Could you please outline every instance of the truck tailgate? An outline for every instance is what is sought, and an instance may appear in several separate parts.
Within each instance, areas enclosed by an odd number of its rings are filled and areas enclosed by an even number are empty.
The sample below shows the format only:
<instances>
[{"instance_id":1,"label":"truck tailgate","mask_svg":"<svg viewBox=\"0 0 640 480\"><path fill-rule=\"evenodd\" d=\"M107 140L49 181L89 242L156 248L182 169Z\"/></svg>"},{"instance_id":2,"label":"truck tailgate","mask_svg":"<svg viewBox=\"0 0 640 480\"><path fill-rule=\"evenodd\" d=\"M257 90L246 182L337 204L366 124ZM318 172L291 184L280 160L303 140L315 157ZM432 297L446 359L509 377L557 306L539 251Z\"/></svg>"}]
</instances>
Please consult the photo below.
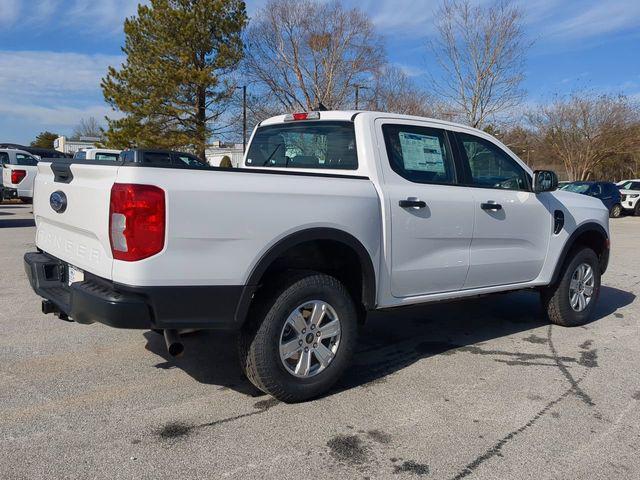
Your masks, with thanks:
<instances>
[{"instance_id":1,"label":"truck tailgate","mask_svg":"<svg viewBox=\"0 0 640 480\"><path fill-rule=\"evenodd\" d=\"M110 246L109 231L109 209L111 188L116 179L119 167L111 164L102 165L56 162L56 168L72 173L65 178L56 178L52 169L52 164L39 162L35 185L34 204L34 215L37 229L36 244L38 248L68 263L106 279L111 279L113 260ZM55 200L61 200L67 207L54 210ZM59 194L52 199L54 191Z\"/></svg>"}]
</instances>

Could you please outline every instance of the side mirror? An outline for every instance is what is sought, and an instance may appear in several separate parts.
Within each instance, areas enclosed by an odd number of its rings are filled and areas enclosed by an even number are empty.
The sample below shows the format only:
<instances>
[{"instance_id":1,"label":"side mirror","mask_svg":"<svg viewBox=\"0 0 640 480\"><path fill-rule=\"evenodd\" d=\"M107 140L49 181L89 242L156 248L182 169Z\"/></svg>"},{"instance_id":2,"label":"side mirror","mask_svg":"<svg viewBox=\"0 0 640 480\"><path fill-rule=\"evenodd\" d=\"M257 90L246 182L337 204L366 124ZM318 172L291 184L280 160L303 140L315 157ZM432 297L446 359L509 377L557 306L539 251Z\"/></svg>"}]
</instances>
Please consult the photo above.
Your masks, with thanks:
<instances>
[{"instance_id":1,"label":"side mirror","mask_svg":"<svg viewBox=\"0 0 640 480\"><path fill-rule=\"evenodd\" d=\"M533 185L533 190L535 194L539 193L556 190L558 186L558 178L555 172L547 170L534 170Z\"/></svg>"}]
</instances>

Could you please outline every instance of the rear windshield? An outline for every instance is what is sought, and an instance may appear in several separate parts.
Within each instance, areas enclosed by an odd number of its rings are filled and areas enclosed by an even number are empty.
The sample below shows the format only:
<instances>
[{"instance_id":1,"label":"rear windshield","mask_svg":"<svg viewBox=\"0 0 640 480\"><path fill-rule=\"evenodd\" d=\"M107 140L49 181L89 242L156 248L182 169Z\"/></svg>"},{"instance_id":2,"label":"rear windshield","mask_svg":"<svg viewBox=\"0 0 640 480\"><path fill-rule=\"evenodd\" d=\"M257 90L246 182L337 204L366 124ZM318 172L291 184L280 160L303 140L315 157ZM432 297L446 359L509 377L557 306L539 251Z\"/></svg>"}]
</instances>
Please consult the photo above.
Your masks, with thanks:
<instances>
[{"instance_id":1,"label":"rear windshield","mask_svg":"<svg viewBox=\"0 0 640 480\"><path fill-rule=\"evenodd\" d=\"M356 170L358 166L353 122L335 121L311 121L280 124L258 128L251 142L247 155L246 166L259 167L282 167L295 168Z\"/></svg>"},{"instance_id":2,"label":"rear windshield","mask_svg":"<svg viewBox=\"0 0 640 480\"><path fill-rule=\"evenodd\" d=\"M16 153L15 161L15 165L28 166L37 166L38 162L38 160L34 157L30 155L18 153Z\"/></svg>"},{"instance_id":3,"label":"rear windshield","mask_svg":"<svg viewBox=\"0 0 640 480\"><path fill-rule=\"evenodd\" d=\"M95 155L95 160L96 160L117 161L119 158L119 154L117 153L103 152L97 152Z\"/></svg>"}]
</instances>

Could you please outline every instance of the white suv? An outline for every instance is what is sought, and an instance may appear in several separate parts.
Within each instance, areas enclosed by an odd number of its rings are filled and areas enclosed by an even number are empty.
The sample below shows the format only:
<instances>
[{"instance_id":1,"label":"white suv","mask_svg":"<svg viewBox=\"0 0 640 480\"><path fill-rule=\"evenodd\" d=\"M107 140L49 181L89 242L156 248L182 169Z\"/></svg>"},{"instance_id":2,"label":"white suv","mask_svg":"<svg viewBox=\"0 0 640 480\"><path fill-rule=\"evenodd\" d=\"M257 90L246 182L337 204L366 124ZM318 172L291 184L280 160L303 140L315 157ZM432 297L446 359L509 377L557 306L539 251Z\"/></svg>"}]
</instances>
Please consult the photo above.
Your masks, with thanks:
<instances>
[{"instance_id":1,"label":"white suv","mask_svg":"<svg viewBox=\"0 0 640 480\"><path fill-rule=\"evenodd\" d=\"M624 210L640 217L640 179L634 179L632 180L626 180L618 184L622 198L621 204Z\"/></svg>"}]
</instances>

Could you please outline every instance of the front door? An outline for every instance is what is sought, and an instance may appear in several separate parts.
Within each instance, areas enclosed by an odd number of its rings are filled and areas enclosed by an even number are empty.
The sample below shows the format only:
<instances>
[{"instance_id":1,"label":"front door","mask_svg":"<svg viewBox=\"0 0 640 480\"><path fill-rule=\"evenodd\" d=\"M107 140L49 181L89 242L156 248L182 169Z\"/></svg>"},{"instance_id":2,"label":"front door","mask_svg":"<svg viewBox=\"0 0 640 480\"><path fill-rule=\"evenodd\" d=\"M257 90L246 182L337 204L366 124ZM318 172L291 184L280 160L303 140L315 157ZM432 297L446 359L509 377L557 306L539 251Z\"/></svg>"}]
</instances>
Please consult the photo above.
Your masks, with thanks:
<instances>
[{"instance_id":1,"label":"front door","mask_svg":"<svg viewBox=\"0 0 640 480\"><path fill-rule=\"evenodd\" d=\"M465 172L465 181L472 190L475 214L474 231L470 251L470 267L464 289L522 283L534 280L539 274L543 266L551 233L553 216L539 196L531 191L529 175L515 159L496 144L487 139L464 133L455 133Z\"/></svg>"}]
</instances>

